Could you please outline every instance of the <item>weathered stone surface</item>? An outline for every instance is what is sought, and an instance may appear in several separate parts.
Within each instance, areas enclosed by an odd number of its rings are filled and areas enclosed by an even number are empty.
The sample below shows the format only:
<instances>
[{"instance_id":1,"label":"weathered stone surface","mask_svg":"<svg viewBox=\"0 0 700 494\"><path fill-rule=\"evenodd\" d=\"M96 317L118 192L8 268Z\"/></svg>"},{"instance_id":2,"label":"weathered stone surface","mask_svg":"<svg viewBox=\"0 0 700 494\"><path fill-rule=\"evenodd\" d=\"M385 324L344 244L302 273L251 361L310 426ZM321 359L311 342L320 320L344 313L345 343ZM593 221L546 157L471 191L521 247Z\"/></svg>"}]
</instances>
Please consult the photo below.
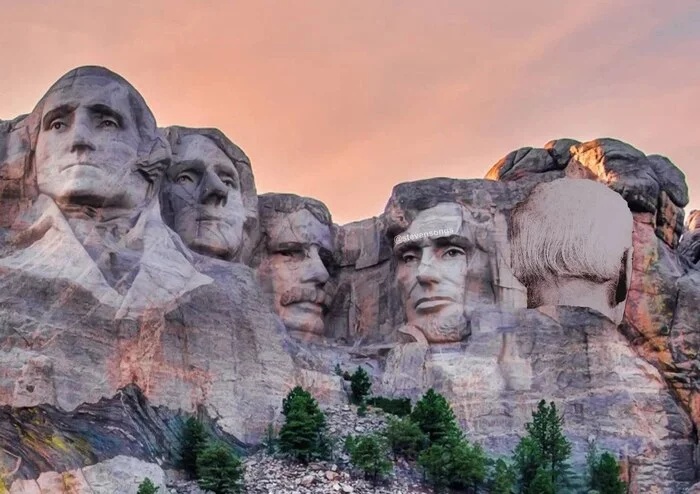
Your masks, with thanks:
<instances>
[{"instance_id":1,"label":"weathered stone surface","mask_svg":"<svg viewBox=\"0 0 700 494\"><path fill-rule=\"evenodd\" d=\"M587 438L593 435L600 446L621 456L636 465L633 475L640 492L676 492L693 482L695 437L693 422L667 389L661 374L637 355L609 320L588 309L569 307L551 307L517 312L505 318L503 313L483 313L473 316L472 334L464 344L409 348L396 347L399 358L388 357L382 392L396 396L409 395L415 398L429 386L449 397L459 418L470 437L484 444L487 450L509 455L538 401L543 398L555 401L563 411L567 435L574 443L574 464L583 465Z\"/></svg>"},{"instance_id":2,"label":"weathered stone surface","mask_svg":"<svg viewBox=\"0 0 700 494\"><path fill-rule=\"evenodd\" d=\"M678 251L680 255L684 257L693 264L697 266L700 261L700 210L694 210L689 215L687 228L685 230L682 238L678 246Z\"/></svg>"},{"instance_id":3,"label":"weathered stone surface","mask_svg":"<svg viewBox=\"0 0 700 494\"><path fill-rule=\"evenodd\" d=\"M490 170L487 179L432 179L396 185L382 215L338 227L322 202L287 194L264 195L257 200L250 160L225 136L214 129L159 129L143 98L127 81L103 68L84 67L68 73L50 89L31 114L0 124L0 473L15 468L13 493L55 490L70 479L76 492L109 492L116 485L130 489L143 470L161 476L159 466L172 467L182 415L197 412L215 435L240 448L258 442L269 423L279 423L282 398L296 384L309 388L324 406L344 407L349 385L336 374L336 366L351 372L360 364L371 374L375 393L416 398L432 386L447 396L471 439L483 443L490 454L509 454L538 400L554 400L565 413L566 430L574 445L574 464L581 467L589 437L620 458L632 494L676 493L695 484L699 398L700 215L693 215L683 232L683 208L689 201L683 173L664 157L646 154L614 138L583 142L565 138L510 153ZM622 253L617 287L627 303L620 327L610 322L618 316L570 305L595 306L589 298L533 302L525 295L533 289L514 270L513 213L538 185L566 177L599 181L622 196L633 215L629 269ZM272 478L279 465L262 457L254 474L263 492L365 492L369 487L335 464L295 470L284 487ZM373 420L339 424L330 420L338 434L375 430ZM392 482L386 492L413 492L413 483ZM564 218L574 229L585 221L575 210ZM612 279L594 269L591 285Z\"/></svg>"},{"instance_id":4,"label":"weathered stone surface","mask_svg":"<svg viewBox=\"0 0 700 494\"><path fill-rule=\"evenodd\" d=\"M166 492L165 475L162 469L158 465L145 462L129 456L120 455L108 460L80 469L70 470L62 472L44 472L35 480L19 480L14 482L10 489L10 494L37 494L52 493L97 494L136 494L140 483L146 478L150 479L161 492Z\"/></svg>"},{"instance_id":5,"label":"weathered stone surface","mask_svg":"<svg viewBox=\"0 0 700 494\"><path fill-rule=\"evenodd\" d=\"M525 148L521 148L507 155L493 166L486 176L487 179L508 181L509 180L517 180L530 173L540 173L562 169L567 165L556 160L554 156L546 149Z\"/></svg>"},{"instance_id":6,"label":"weathered stone surface","mask_svg":"<svg viewBox=\"0 0 700 494\"><path fill-rule=\"evenodd\" d=\"M688 188L686 182L684 173L667 158L659 155L648 155L647 158L658 179L660 186L668 195L676 206L683 208L687 205L689 201Z\"/></svg>"},{"instance_id":7,"label":"weathered stone surface","mask_svg":"<svg viewBox=\"0 0 700 494\"><path fill-rule=\"evenodd\" d=\"M0 464L11 462L11 458L23 458L17 473L22 477L35 478L45 471L65 471L106 460L120 454L172 465L176 463L183 417L180 411L161 407L152 407L139 388L130 384L111 398L104 398L95 403L86 403L69 412L47 405L22 408L2 407L0 411L0 442L5 446L0 455ZM210 424L211 433L240 450L242 445L233 438L220 431L203 409L204 423Z\"/></svg>"},{"instance_id":8,"label":"weathered stone surface","mask_svg":"<svg viewBox=\"0 0 700 494\"><path fill-rule=\"evenodd\" d=\"M164 130L170 144L173 158L165 173L160 192L161 210L164 221L176 232L191 249L206 255L239 262L249 262L253 247L257 241L258 229L258 217L257 194L250 161L243 151L217 129L196 129L174 126Z\"/></svg>"},{"instance_id":9,"label":"weathered stone surface","mask_svg":"<svg viewBox=\"0 0 700 494\"><path fill-rule=\"evenodd\" d=\"M257 274L272 306L290 332L305 339L325 336L324 319L334 295L334 279L330 276L335 273L335 230L330 213L320 201L291 194L265 194L260 197L260 209L261 241Z\"/></svg>"}]
</instances>

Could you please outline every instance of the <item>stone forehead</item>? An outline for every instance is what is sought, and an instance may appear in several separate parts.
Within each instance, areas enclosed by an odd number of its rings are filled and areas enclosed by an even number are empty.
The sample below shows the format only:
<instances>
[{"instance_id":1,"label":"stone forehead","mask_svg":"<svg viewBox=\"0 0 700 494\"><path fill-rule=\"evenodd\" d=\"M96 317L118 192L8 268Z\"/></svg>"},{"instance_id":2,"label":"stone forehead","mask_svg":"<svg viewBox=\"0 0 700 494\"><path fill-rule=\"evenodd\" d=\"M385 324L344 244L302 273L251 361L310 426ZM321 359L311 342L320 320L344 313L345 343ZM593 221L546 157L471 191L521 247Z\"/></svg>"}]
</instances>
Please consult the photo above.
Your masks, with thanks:
<instances>
[{"instance_id":1,"label":"stone forehead","mask_svg":"<svg viewBox=\"0 0 700 494\"><path fill-rule=\"evenodd\" d=\"M462 229L465 217L470 214L465 207L457 203L440 203L430 208L418 212L409 226L404 233L424 233L428 231L438 230L445 231L452 231L455 235L460 233Z\"/></svg>"},{"instance_id":2,"label":"stone forehead","mask_svg":"<svg viewBox=\"0 0 700 494\"><path fill-rule=\"evenodd\" d=\"M329 226L324 224L309 211L305 209L303 209L290 213L280 213L269 219L265 226L269 244L291 243L296 242L307 244L317 244L331 250L332 248L332 232Z\"/></svg>"},{"instance_id":3,"label":"stone forehead","mask_svg":"<svg viewBox=\"0 0 700 494\"><path fill-rule=\"evenodd\" d=\"M104 67L92 66L85 66L72 70L61 77L48 89L35 108L29 118L29 126L33 135L33 141L36 137L46 102L55 93L68 90L78 91L83 87L102 87L118 93L124 91L128 99L129 106L144 143L150 143L156 139L157 127L155 118L142 96L126 79Z\"/></svg>"},{"instance_id":4,"label":"stone forehead","mask_svg":"<svg viewBox=\"0 0 700 494\"><path fill-rule=\"evenodd\" d=\"M176 161L192 160L205 153L215 155L222 162L227 162L234 166L232 159L214 142L210 139L202 135L196 134L191 134L182 137L178 153L174 155Z\"/></svg>"},{"instance_id":5,"label":"stone forehead","mask_svg":"<svg viewBox=\"0 0 700 494\"><path fill-rule=\"evenodd\" d=\"M304 210L308 211L321 223L329 227L332 227L332 218L330 212L322 202L308 197L304 197L293 194L270 193L261 195L258 198L260 220L262 228L265 229L267 225L274 221L281 215L287 215Z\"/></svg>"}]
</instances>

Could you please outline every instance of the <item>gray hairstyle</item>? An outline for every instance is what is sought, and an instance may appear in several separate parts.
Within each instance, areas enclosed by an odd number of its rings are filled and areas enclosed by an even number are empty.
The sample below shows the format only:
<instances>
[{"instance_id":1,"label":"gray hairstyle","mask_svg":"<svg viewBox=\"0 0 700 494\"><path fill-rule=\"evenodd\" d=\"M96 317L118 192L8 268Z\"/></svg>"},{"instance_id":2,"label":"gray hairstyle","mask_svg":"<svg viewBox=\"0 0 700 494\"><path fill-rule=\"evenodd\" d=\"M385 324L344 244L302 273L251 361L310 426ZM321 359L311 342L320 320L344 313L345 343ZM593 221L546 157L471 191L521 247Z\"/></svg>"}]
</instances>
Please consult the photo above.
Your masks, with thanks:
<instances>
[{"instance_id":1,"label":"gray hairstyle","mask_svg":"<svg viewBox=\"0 0 700 494\"><path fill-rule=\"evenodd\" d=\"M633 219L627 204L621 196L604 185L591 180L563 178L536 186L526 200L520 203L512 212L509 230L513 267L516 277L527 286L564 277L580 278L599 283L620 279L621 262L625 263L632 240Z\"/></svg>"}]
</instances>

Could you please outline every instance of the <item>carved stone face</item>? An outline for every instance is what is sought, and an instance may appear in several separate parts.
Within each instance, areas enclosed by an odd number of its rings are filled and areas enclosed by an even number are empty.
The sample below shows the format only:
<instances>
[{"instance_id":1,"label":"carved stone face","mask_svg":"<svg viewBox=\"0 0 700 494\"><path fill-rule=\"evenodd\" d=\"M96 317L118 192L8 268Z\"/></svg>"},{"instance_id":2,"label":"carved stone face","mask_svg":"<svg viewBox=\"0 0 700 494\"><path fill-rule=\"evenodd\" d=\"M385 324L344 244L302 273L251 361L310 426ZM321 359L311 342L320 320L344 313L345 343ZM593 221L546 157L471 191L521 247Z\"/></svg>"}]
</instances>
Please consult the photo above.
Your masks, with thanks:
<instances>
[{"instance_id":1,"label":"carved stone face","mask_svg":"<svg viewBox=\"0 0 700 494\"><path fill-rule=\"evenodd\" d=\"M130 106L128 89L119 83L103 77L86 76L78 79L71 85L57 90L48 95L44 102L36 148L35 163L39 191L50 196L59 204L73 204L130 209L144 203L150 185L134 167L137 159L140 137Z\"/></svg>"},{"instance_id":2,"label":"carved stone face","mask_svg":"<svg viewBox=\"0 0 700 494\"><path fill-rule=\"evenodd\" d=\"M288 330L322 335L324 331L323 316L330 302L330 297L326 290L329 274L327 267L332 259L332 241L330 228L314 217L309 211L304 209L287 215L281 214L270 222L267 229L268 237L267 254L260 268L267 286L272 293L274 308L284 323Z\"/></svg>"},{"instance_id":3,"label":"carved stone face","mask_svg":"<svg viewBox=\"0 0 700 494\"><path fill-rule=\"evenodd\" d=\"M399 236L394 246L394 252L397 259L397 281L401 292L408 323L421 329L429 343L443 343L460 341L466 336L467 322L465 311L467 283L467 277L474 243L468 239L462 227L464 210L458 203L443 203L419 213L406 231Z\"/></svg>"},{"instance_id":4,"label":"carved stone face","mask_svg":"<svg viewBox=\"0 0 700 494\"><path fill-rule=\"evenodd\" d=\"M245 215L238 172L229 157L211 140L203 136L195 135L183 136L179 150L166 174L166 178L161 194L163 206L170 209L164 216L169 224L190 248L203 254L226 259L232 258L241 248Z\"/></svg>"}]
</instances>

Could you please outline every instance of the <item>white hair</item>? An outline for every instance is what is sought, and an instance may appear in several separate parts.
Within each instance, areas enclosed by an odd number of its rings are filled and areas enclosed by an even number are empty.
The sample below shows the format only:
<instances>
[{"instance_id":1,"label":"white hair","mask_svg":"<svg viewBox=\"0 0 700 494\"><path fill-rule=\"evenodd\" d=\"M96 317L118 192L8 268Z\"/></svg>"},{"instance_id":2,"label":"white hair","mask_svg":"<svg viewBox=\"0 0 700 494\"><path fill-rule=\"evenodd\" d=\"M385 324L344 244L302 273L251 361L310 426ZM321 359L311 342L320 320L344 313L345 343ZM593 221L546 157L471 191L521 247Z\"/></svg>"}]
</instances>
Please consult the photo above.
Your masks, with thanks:
<instances>
[{"instance_id":1,"label":"white hair","mask_svg":"<svg viewBox=\"0 0 700 494\"><path fill-rule=\"evenodd\" d=\"M517 278L528 287L565 277L580 278L599 283L618 280L627 255L631 255L633 218L626 202L621 196L603 184L585 179L563 178L536 186L526 200L520 203L512 212L510 227L511 252L514 272Z\"/></svg>"}]
</instances>

